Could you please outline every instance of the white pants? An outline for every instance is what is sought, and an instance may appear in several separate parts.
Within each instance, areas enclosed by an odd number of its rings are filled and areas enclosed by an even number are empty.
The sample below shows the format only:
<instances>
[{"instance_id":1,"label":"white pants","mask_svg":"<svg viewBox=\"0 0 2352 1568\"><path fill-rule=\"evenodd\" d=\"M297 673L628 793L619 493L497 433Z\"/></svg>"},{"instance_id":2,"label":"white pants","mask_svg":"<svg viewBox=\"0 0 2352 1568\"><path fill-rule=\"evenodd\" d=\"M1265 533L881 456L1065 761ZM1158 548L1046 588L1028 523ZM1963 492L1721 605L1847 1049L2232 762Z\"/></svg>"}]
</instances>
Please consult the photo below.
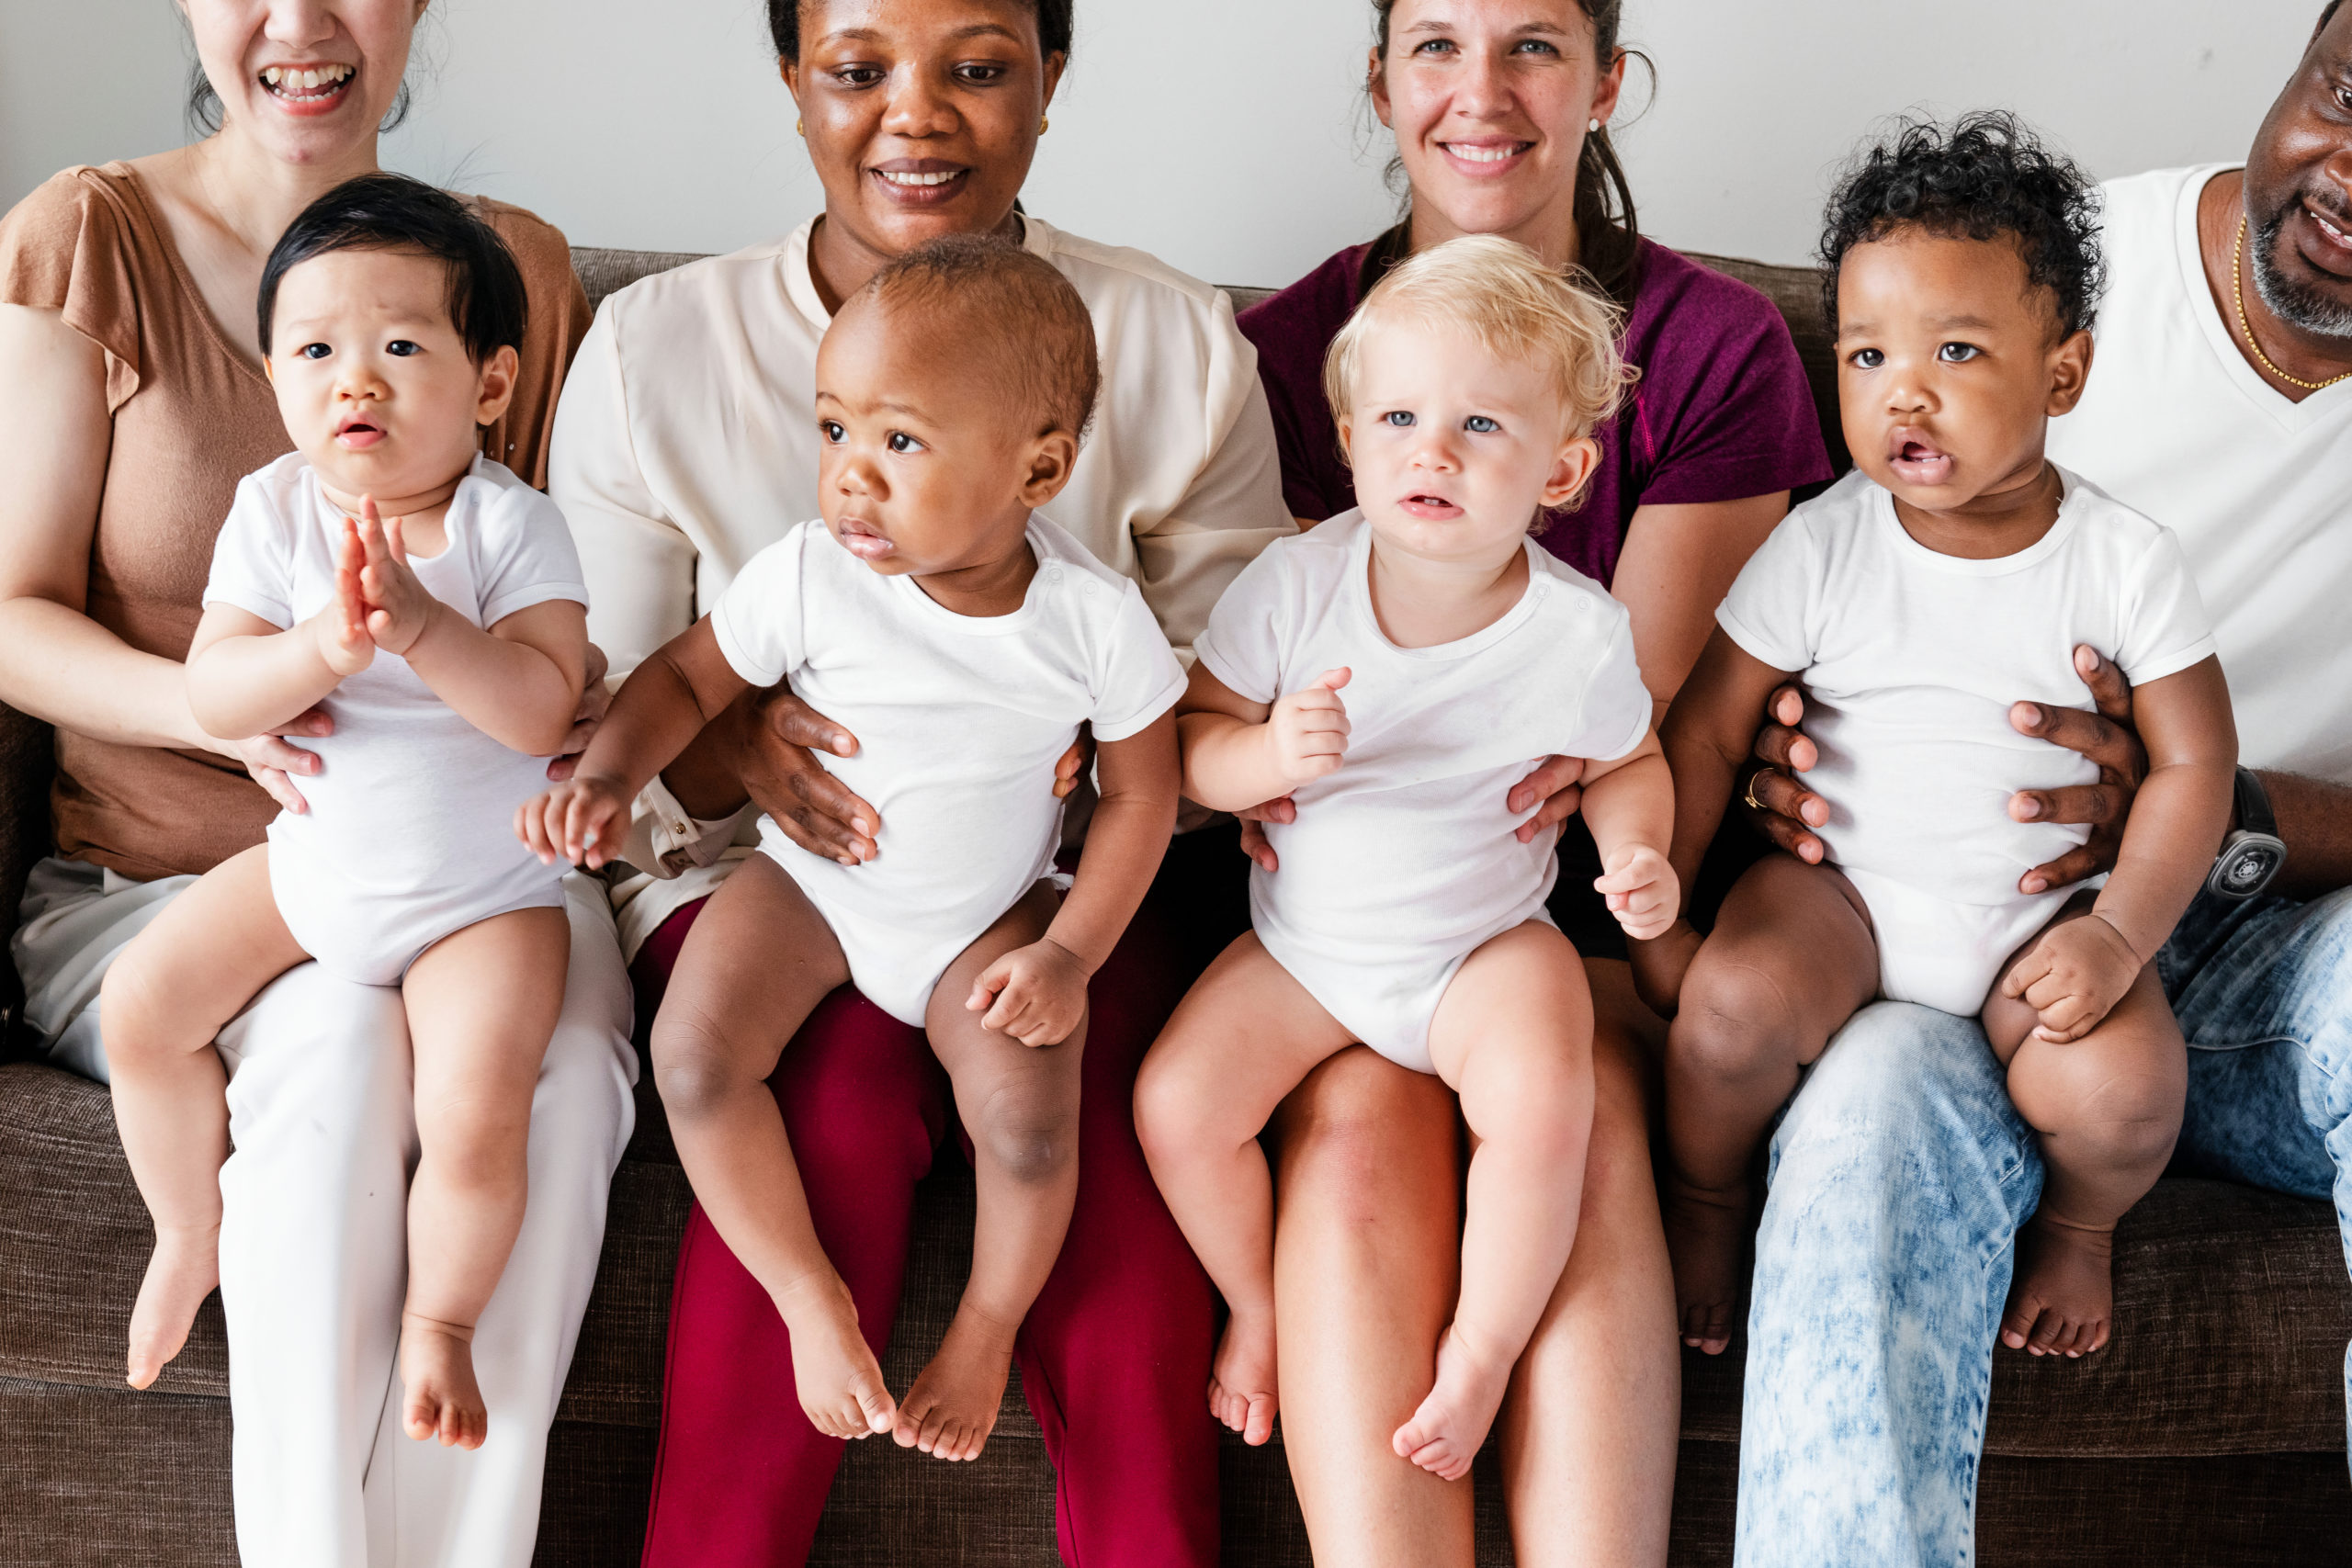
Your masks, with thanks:
<instances>
[{"instance_id":1,"label":"white pants","mask_svg":"<svg viewBox=\"0 0 2352 1568\"><path fill-rule=\"evenodd\" d=\"M546 1444L601 1252L609 1184L633 1126L632 998L602 886L578 874L566 880L572 951L565 1002L537 1089L530 1124L528 1206L515 1249L476 1332L473 1359L491 1419L488 1443L473 1453L419 1443L401 1433L395 1356L405 1280L407 1182L417 1157L408 1039L399 991L355 985L305 964L275 982L221 1033L234 1152L222 1172L221 1281L229 1339L237 1534L243 1568L527 1568L537 1536ZM49 861L36 868L14 947L28 992L27 1016L61 1065L105 1079L95 1003L106 964L190 877L137 886L73 863Z\"/></svg>"}]
</instances>

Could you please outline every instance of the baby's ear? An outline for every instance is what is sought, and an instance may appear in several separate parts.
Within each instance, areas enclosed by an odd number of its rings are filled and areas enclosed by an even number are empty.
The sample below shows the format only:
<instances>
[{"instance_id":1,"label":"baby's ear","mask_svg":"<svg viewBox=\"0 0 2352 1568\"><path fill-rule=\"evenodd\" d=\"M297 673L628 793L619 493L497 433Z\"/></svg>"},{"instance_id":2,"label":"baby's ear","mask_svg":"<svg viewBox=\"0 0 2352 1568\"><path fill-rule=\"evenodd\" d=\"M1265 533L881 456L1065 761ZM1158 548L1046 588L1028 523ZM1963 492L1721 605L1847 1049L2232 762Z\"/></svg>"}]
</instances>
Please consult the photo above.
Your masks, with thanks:
<instances>
[{"instance_id":1,"label":"baby's ear","mask_svg":"<svg viewBox=\"0 0 2352 1568\"><path fill-rule=\"evenodd\" d=\"M503 345L478 369L478 400L476 419L478 425L488 426L501 418L513 400L519 375L519 354L512 345Z\"/></svg>"},{"instance_id":2,"label":"baby's ear","mask_svg":"<svg viewBox=\"0 0 2352 1568\"><path fill-rule=\"evenodd\" d=\"M1583 491L1597 469L1600 458L1600 446L1592 437L1585 435L1572 438L1560 448L1542 495L1542 504L1548 509L1564 506Z\"/></svg>"},{"instance_id":3,"label":"baby's ear","mask_svg":"<svg viewBox=\"0 0 2352 1568\"><path fill-rule=\"evenodd\" d=\"M1038 436L1031 446L1021 491L1021 502L1033 512L1044 507L1061 492L1070 479L1079 451L1079 442L1074 434L1056 426Z\"/></svg>"},{"instance_id":4,"label":"baby's ear","mask_svg":"<svg viewBox=\"0 0 2352 1568\"><path fill-rule=\"evenodd\" d=\"M2052 351L2050 361L2051 383L2046 412L2048 417L2058 417L2072 412L2085 393L2094 356L2094 340L2088 329L2079 329L2061 340Z\"/></svg>"}]
</instances>

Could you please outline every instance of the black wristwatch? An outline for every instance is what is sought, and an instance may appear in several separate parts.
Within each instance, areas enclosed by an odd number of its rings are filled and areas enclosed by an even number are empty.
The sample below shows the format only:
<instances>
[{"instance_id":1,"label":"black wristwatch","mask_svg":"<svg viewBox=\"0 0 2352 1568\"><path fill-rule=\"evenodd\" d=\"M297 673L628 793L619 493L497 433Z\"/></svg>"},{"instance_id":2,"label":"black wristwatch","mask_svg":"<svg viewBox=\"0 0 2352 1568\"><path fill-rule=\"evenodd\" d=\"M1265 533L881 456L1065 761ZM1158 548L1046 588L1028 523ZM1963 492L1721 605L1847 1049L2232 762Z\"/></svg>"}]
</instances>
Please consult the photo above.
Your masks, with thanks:
<instances>
[{"instance_id":1,"label":"black wristwatch","mask_svg":"<svg viewBox=\"0 0 2352 1568\"><path fill-rule=\"evenodd\" d=\"M2267 889L2287 860L2287 847L2276 834L2276 822L2266 791L2254 771L2241 766L2236 772L2234 796L2238 826L2226 835L2204 889L2222 900L2241 901L2256 897Z\"/></svg>"}]
</instances>

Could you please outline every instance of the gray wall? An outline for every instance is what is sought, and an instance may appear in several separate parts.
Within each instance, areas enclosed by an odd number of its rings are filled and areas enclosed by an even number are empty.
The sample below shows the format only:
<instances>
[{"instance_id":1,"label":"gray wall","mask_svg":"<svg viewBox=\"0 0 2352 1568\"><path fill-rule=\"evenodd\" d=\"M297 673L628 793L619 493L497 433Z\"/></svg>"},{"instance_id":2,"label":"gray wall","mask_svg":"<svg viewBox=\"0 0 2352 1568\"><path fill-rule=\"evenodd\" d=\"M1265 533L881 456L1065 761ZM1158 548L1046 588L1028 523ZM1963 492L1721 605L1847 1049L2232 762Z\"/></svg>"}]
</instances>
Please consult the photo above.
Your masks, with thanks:
<instances>
[{"instance_id":1,"label":"gray wall","mask_svg":"<svg viewBox=\"0 0 2352 1568\"><path fill-rule=\"evenodd\" d=\"M1786 262L1809 252L1826 175L1875 118L1911 107L2012 107L2037 121L2101 175L2237 155L2300 53L2320 0L1628 0L1626 39L1659 62L1654 99L1637 64L1624 144L1646 229L1669 243ZM704 250L729 248L789 227L818 203L765 40L759 0L436 0L422 39L416 115L385 149L390 165L530 206L585 243ZM1282 283L1383 223L1392 209L1358 93L1370 24L1366 0L1079 0L1078 55L1027 195L1030 209L1093 238L1147 247L1185 270L1223 282ZM170 0L0 0L0 208L60 166L155 151L180 139L187 57L182 25Z\"/></svg>"}]
</instances>

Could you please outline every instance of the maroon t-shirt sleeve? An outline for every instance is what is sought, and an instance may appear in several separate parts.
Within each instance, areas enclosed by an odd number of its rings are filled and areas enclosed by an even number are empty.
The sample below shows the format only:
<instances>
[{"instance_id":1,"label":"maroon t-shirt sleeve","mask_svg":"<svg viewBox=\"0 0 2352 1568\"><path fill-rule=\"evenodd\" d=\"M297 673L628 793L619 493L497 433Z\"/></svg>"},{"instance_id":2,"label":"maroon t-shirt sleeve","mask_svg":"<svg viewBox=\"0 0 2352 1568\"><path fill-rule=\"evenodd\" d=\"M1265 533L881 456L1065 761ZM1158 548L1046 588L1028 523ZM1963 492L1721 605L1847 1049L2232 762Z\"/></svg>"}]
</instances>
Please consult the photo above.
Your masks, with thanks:
<instances>
[{"instance_id":1,"label":"maroon t-shirt sleeve","mask_svg":"<svg viewBox=\"0 0 2352 1568\"><path fill-rule=\"evenodd\" d=\"M1259 371L1266 391L1276 433L1285 504L1295 516L1318 522L1351 509L1356 503L1351 474L1340 451L1336 423L1323 389L1323 367L1329 345L1355 308L1364 246L1340 252L1294 285L1240 313L1237 323L1259 352Z\"/></svg>"},{"instance_id":2,"label":"maroon t-shirt sleeve","mask_svg":"<svg viewBox=\"0 0 2352 1568\"><path fill-rule=\"evenodd\" d=\"M1786 323L1771 301L1752 288L1657 245L1645 245L1646 263L1624 346L1644 375L1622 424L1628 467L1625 500L1633 506L1709 503L1789 490L1829 479L1831 469L1809 385Z\"/></svg>"}]
</instances>

